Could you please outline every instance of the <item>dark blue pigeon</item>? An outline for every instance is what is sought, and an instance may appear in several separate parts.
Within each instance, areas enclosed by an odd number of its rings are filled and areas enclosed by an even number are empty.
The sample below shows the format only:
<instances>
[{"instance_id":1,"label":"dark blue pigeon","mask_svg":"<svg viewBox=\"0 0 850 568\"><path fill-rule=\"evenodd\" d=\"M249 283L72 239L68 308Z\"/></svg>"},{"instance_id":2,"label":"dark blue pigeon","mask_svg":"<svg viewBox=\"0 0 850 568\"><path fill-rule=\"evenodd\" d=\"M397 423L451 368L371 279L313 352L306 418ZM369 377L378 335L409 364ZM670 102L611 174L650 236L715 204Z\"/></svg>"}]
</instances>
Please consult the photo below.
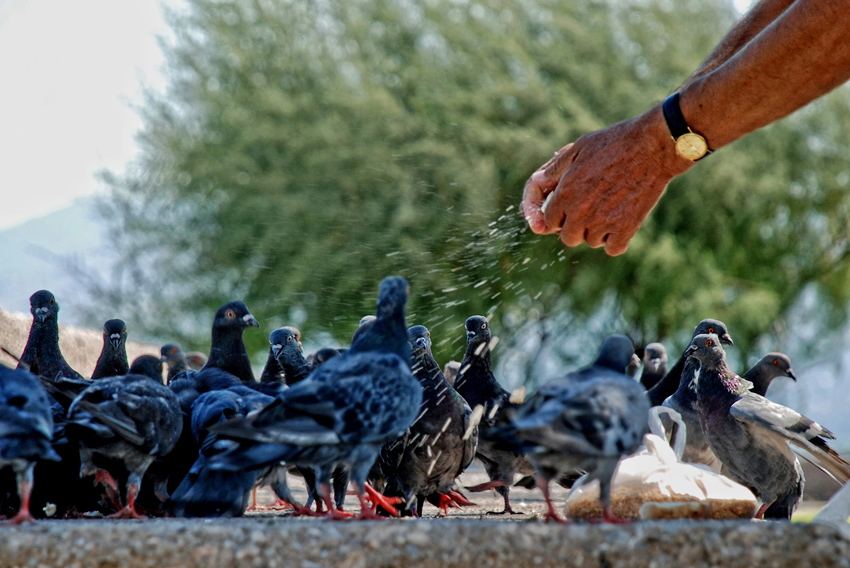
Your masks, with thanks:
<instances>
[{"instance_id":1,"label":"dark blue pigeon","mask_svg":"<svg viewBox=\"0 0 850 568\"><path fill-rule=\"evenodd\" d=\"M509 492L516 473L527 475L534 473L534 467L521 451L506 448L486 434L490 429L508 424L510 412L517 408L518 404L510 401L511 395L499 383L495 377L491 360L492 336L488 320L483 316L472 316L465 321L467 348L453 387L466 401L473 410L480 408L482 418L479 424L479 440L476 456L483 464L490 481L467 489L473 492L495 489L504 499L504 509L490 514L515 514L510 504Z\"/></svg>"},{"instance_id":2,"label":"dark blue pigeon","mask_svg":"<svg viewBox=\"0 0 850 568\"><path fill-rule=\"evenodd\" d=\"M125 322L119 319L110 319L103 325L103 347L91 377L92 380L100 379L105 377L125 375L129 370L129 364L126 349L127 331Z\"/></svg>"},{"instance_id":3,"label":"dark blue pigeon","mask_svg":"<svg viewBox=\"0 0 850 568\"><path fill-rule=\"evenodd\" d=\"M33 487L33 473L36 463L42 460L59 461L59 457L50 445L53 434L53 423L50 403L47 396L34 375L24 369L12 370L0 364L0 469L10 467L15 475L20 503L19 512L8 522L15 524L33 520L30 510L30 498Z\"/></svg>"},{"instance_id":4,"label":"dark blue pigeon","mask_svg":"<svg viewBox=\"0 0 850 568\"><path fill-rule=\"evenodd\" d=\"M16 368L28 370L34 374L54 380L59 376L75 379L84 379L81 375L68 365L61 352L59 344L59 334L58 319L59 305L52 293L46 290L42 290L35 293L30 297L31 311L33 321L27 343Z\"/></svg>"},{"instance_id":5,"label":"dark blue pigeon","mask_svg":"<svg viewBox=\"0 0 850 568\"><path fill-rule=\"evenodd\" d=\"M245 346L243 338L243 331L249 327L259 327L259 324L242 301L234 301L223 305L216 312L212 327L211 348L210 354L206 363L202 370L210 368L219 368L235 376L244 383L252 383L256 382Z\"/></svg>"},{"instance_id":6,"label":"dark blue pigeon","mask_svg":"<svg viewBox=\"0 0 850 568\"><path fill-rule=\"evenodd\" d=\"M315 469L321 494L331 518L340 516L330 497L330 477L335 466L344 466L349 472L361 505L360 518L379 518L366 500L396 512L393 504L364 482L383 444L399 437L409 428L417 416L422 397L422 388L412 374L404 312L409 286L403 278L391 277L381 282L375 322L355 341L350 350L326 362L307 378L280 394L274 402L251 417L233 419L211 429L220 436L238 440L239 449L215 457L215 467L233 471L262 469L282 461L290 465L306 466Z\"/></svg>"},{"instance_id":7,"label":"dark blue pigeon","mask_svg":"<svg viewBox=\"0 0 850 568\"><path fill-rule=\"evenodd\" d=\"M455 480L473 461L478 441L477 427L472 423L472 410L463 398L449 385L432 353L430 332L425 326L417 325L408 329L413 361L413 373L422 386L423 398L418 418L402 437L383 446L379 460L380 468L386 486L383 492L385 496L401 498L403 503L399 508L403 516L412 514L415 502L415 516L421 516L425 500L434 500L445 514L449 504L470 503L454 490Z\"/></svg>"}]
</instances>

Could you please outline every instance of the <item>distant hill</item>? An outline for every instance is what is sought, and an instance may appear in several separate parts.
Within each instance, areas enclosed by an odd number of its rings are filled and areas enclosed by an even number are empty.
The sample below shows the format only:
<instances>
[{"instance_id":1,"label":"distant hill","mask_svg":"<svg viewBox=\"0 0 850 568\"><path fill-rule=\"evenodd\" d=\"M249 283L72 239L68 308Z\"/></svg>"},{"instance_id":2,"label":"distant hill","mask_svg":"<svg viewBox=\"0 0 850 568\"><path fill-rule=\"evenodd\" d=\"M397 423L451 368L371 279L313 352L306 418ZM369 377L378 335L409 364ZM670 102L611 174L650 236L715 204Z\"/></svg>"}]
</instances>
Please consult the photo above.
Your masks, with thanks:
<instances>
[{"instance_id":1,"label":"distant hill","mask_svg":"<svg viewBox=\"0 0 850 568\"><path fill-rule=\"evenodd\" d=\"M29 313L29 296L39 289L48 289L56 296L61 308L60 322L73 325L83 325L82 315L73 307L86 296L69 266L96 266L105 267L112 264L114 257L110 247L106 246L105 228L94 212L94 198L81 198L69 207L11 228L0 231L0 265L3 275L0 279L0 308L23 313Z\"/></svg>"}]
</instances>

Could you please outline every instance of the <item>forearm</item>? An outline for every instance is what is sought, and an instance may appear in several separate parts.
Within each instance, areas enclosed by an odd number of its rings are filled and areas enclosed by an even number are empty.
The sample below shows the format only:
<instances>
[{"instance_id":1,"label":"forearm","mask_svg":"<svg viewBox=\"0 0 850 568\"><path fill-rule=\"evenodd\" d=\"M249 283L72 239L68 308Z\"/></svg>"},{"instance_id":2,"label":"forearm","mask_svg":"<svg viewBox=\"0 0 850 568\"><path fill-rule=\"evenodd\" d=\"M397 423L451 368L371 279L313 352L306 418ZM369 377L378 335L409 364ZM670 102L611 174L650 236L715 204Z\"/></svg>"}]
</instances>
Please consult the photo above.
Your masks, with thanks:
<instances>
[{"instance_id":1,"label":"forearm","mask_svg":"<svg viewBox=\"0 0 850 568\"><path fill-rule=\"evenodd\" d=\"M695 79L712 71L724 63L735 54L764 29L778 18L795 0L761 0L752 6L731 29L707 58L683 85L680 90L691 84Z\"/></svg>"},{"instance_id":2,"label":"forearm","mask_svg":"<svg viewBox=\"0 0 850 568\"><path fill-rule=\"evenodd\" d=\"M850 79L850 0L796 0L742 48L713 70L702 74L680 90L682 111L691 129L704 135L712 149L720 148L748 133L780 119Z\"/></svg>"}]
</instances>

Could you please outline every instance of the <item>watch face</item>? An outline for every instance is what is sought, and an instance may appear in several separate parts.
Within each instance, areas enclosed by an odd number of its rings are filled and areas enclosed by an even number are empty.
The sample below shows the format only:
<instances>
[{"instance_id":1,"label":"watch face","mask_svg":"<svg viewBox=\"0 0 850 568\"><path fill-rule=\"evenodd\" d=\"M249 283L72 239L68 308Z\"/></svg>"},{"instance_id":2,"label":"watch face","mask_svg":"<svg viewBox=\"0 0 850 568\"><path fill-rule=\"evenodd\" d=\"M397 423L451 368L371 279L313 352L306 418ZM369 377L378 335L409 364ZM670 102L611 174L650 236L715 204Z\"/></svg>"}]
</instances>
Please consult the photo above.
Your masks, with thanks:
<instances>
[{"instance_id":1,"label":"watch face","mask_svg":"<svg viewBox=\"0 0 850 568\"><path fill-rule=\"evenodd\" d=\"M708 149L707 144L704 138L698 134L692 132L688 132L676 139L675 145L677 153L684 158L694 161L700 159L707 153Z\"/></svg>"}]
</instances>

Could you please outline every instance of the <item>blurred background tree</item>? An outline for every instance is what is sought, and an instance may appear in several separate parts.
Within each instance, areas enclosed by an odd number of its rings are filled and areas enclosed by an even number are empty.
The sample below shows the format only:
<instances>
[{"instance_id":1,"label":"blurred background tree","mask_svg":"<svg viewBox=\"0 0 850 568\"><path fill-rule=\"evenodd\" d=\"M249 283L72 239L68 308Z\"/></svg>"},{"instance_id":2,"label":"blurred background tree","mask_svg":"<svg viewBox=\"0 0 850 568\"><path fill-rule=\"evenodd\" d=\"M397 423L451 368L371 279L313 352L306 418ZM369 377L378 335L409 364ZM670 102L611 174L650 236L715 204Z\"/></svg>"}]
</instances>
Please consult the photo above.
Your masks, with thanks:
<instances>
[{"instance_id":1,"label":"blurred background tree","mask_svg":"<svg viewBox=\"0 0 850 568\"><path fill-rule=\"evenodd\" d=\"M846 314L850 243L850 97L845 87L783 121L719 151L673 183L624 256L610 260L601 250L565 249L556 238L530 235L516 211L524 181L553 151L583 133L635 115L663 99L695 69L737 17L731 3L719 0L495 0L484 3L462 0L189 1L168 16L174 36L163 41L170 83L167 92L149 92L143 107L142 156L123 173L102 173L110 195L99 204L124 259L109 279L89 282L95 299L142 321L148 333L205 349L212 312L226 300L242 298L262 323L264 334L245 334L249 348L262 362L269 332L280 325L297 324L306 335L345 345L361 316L373 312L378 280L389 274L403 274L413 285L407 321L430 327L439 361L461 357L465 345L464 318L477 313L492 316L510 382L537 381L556 370L541 363L541 353L567 364L588 362L602 334L625 331L640 345L663 338L676 353L700 318L715 317L726 321L745 359L783 333L783 318L806 290L820 297L824 313L817 325L836 326Z\"/></svg>"}]
</instances>

